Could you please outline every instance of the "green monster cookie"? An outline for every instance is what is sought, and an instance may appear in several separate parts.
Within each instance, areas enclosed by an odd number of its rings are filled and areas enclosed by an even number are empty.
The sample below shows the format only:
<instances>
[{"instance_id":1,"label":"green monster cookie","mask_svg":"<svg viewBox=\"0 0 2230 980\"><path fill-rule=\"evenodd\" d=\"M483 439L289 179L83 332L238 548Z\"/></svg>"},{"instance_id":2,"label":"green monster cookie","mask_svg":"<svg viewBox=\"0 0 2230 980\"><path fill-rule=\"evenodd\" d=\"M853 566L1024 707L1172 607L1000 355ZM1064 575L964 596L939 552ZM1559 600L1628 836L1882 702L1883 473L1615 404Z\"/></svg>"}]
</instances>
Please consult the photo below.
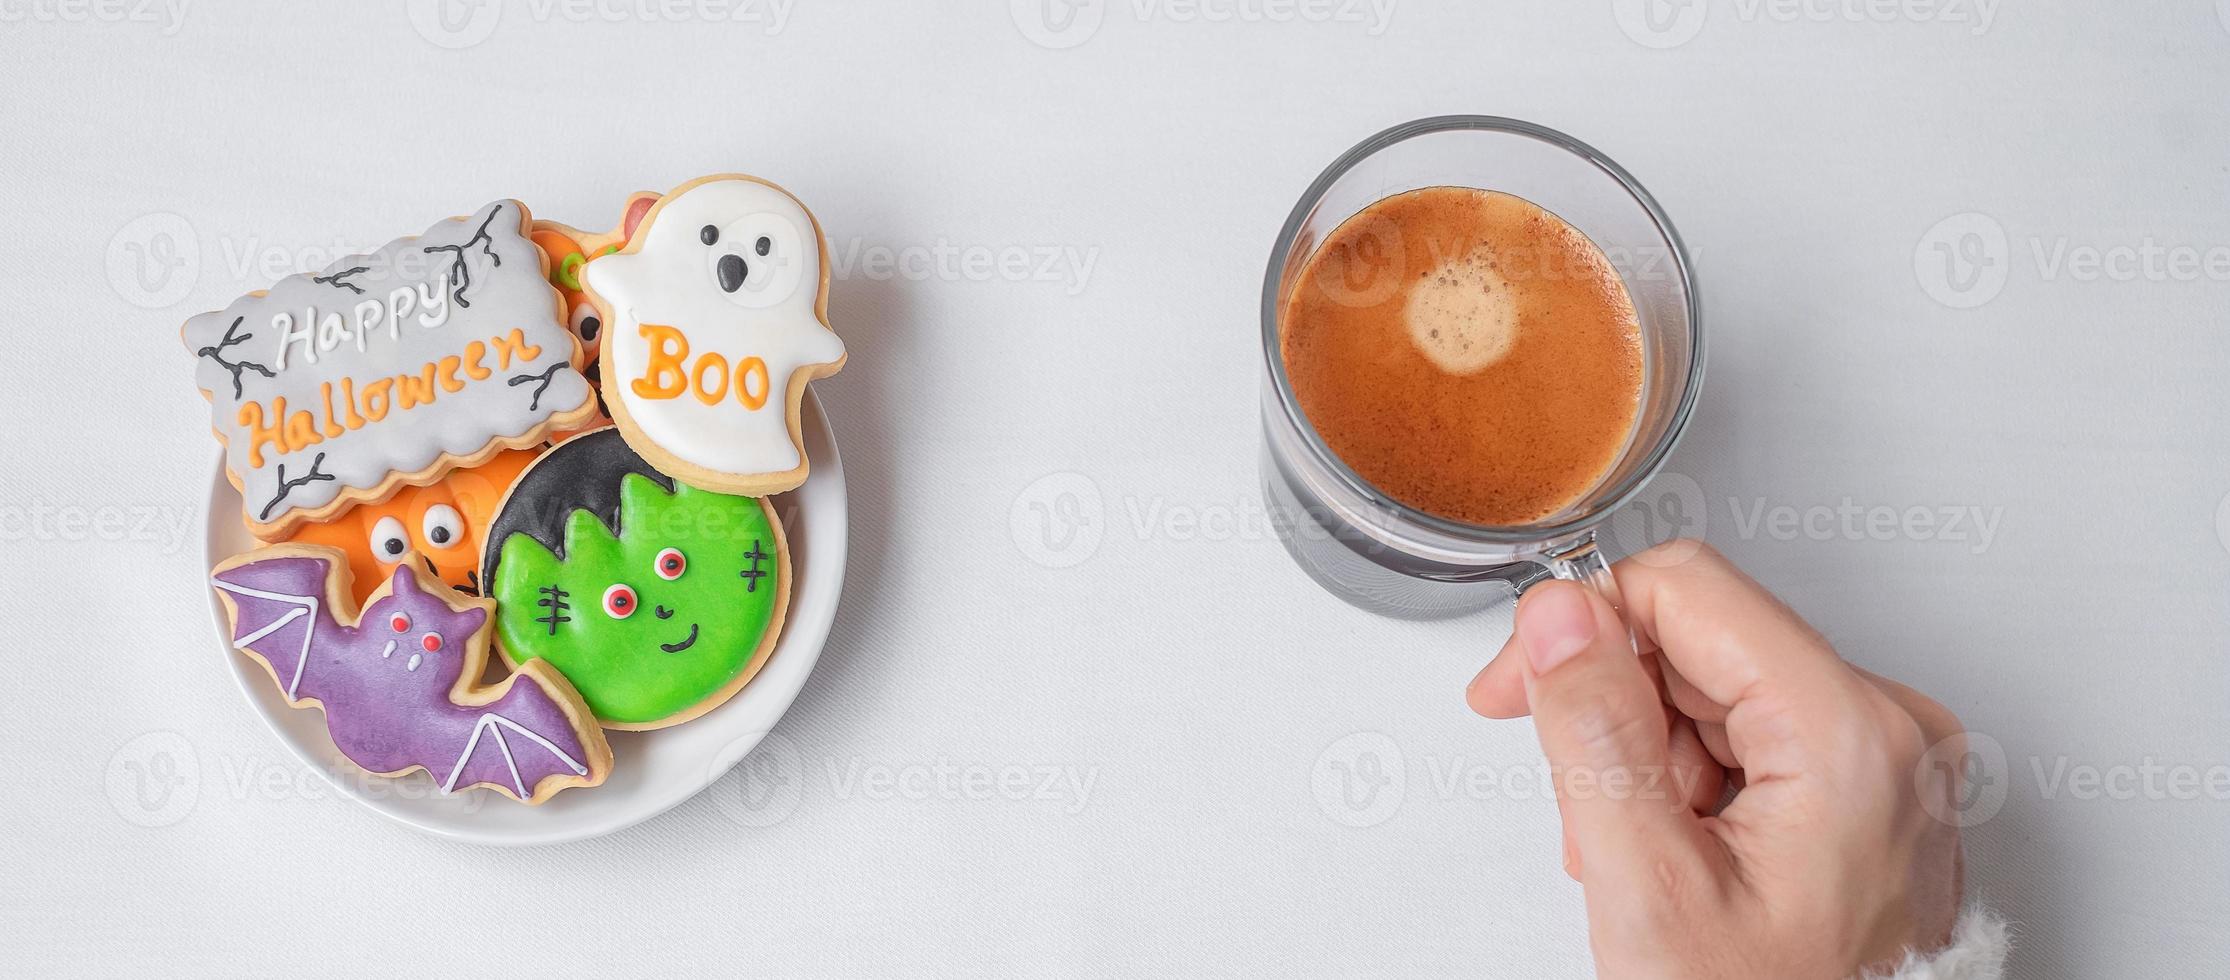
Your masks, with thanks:
<instances>
[{"instance_id":1,"label":"green monster cookie","mask_svg":"<svg viewBox=\"0 0 2230 980\"><path fill-rule=\"evenodd\" d=\"M546 659L573 683L606 729L649 730L681 723L720 705L742 688L765 662L780 632L789 586L788 557L779 524L763 499L703 491L665 477L627 447L616 428L569 439L537 460L513 487L490 530L482 580L497 603L495 639L509 662Z\"/></svg>"}]
</instances>

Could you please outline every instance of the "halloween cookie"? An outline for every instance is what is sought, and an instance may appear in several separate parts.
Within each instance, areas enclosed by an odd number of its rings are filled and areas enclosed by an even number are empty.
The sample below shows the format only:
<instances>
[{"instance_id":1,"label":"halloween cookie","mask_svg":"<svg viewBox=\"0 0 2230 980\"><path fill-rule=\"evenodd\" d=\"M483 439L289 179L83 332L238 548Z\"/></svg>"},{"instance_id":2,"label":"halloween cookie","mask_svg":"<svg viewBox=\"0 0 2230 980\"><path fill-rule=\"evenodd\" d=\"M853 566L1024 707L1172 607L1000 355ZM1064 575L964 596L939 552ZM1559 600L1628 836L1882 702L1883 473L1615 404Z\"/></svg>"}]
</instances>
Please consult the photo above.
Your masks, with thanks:
<instances>
[{"instance_id":1,"label":"halloween cookie","mask_svg":"<svg viewBox=\"0 0 2230 980\"><path fill-rule=\"evenodd\" d=\"M528 450L507 450L478 466L454 470L436 483L423 487L406 487L383 503L358 505L328 523L303 525L288 539L297 543L326 545L342 551L354 581L354 598L361 602L384 582L389 572L407 557L414 558L450 586L474 595L481 592L478 575L485 536L506 491L538 454Z\"/></svg>"},{"instance_id":2,"label":"halloween cookie","mask_svg":"<svg viewBox=\"0 0 2230 980\"><path fill-rule=\"evenodd\" d=\"M246 519L259 538L283 538L304 523L328 520L355 504L384 501L400 487L428 485L458 467L478 465L505 449L536 447L554 431L579 425L597 411L593 391L580 370L587 357L563 319L562 300L546 278L544 254L526 237L532 217L517 201L501 200L365 255L345 257L319 272L295 275L185 322L181 336L197 360L196 381L211 403L214 429L227 446L226 474L242 493Z\"/></svg>"},{"instance_id":3,"label":"halloween cookie","mask_svg":"<svg viewBox=\"0 0 2230 980\"><path fill-rule=\"evenodd\" d=\"M790 586L789 560L781 524L763 499L707 491L665 476L629 447L618 430L607 428L566 441L541 456L513 486L488 534L482 580L497 603L496 637L500 653L514 665L548 661L571 679L605 728L633 730L659 729L692 719L730 699L764 666L780 634Z\"/></svg>"},{"instance_id":4,"label":"halloween cookie","mask_svg":"<svg viewBox=\"0 0 2230 980\"><path fill-rule=\"evenodd\" d=\"M338 550L314 545L281 543L221 562L210 575L230 619L232 644L262 664L292 706L322 708L333 743L349 761L378 776L400 776L424 768L444 793L484 786L533 805L568 787L600 785L610 772L612 758L607 741L581 697L560 673L543 663L529 663L498 684L481 686L493 604L422 580L406 556L358 614L351 592L349 564Z\"/></svg>"},{"instance_id":5,"label":"halloween cookie","mask_svg":"<svg viewBox=\"0 0 2230 980\"><path fill-rule=\"evenodd\" d=\"M690 181L658 199L621 251L588 259L580 279L601 320L604 398L627 443L660 470L696 488L734 494L763 495L793 489L807 478L808 464L800 437L800 405L809 381L839 371L846 357L843 341L827 326L825 249L818 225L801 203L774 184L743 175L717 175Z\"/></svg>"}]
</instances>

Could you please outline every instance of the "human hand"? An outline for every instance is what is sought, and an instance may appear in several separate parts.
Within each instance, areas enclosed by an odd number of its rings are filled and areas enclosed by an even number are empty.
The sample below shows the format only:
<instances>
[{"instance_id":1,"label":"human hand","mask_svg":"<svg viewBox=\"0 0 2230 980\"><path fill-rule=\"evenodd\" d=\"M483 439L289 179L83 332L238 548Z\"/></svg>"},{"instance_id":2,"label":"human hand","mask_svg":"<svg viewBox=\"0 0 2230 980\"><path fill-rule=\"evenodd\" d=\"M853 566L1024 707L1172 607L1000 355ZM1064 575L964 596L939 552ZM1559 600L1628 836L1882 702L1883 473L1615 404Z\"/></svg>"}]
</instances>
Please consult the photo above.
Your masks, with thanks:
<instances>
[{"instance_id":1,"label":"human hand","mask_svg":"<svg viewBox=\"0 0 2230 980\"><path fill-rule=\"evenodd\" d=\"M1955 767L1921 765L1927 757L1962 758L1960 722L1947 709L1910 688L1852 667L1800 617L1707 546L1678 540L1617 564L1616 575L1640 655L1628 646L1627 628L1599 593L1571 582L1543 582L1519 601L1513 637L1467 691L1472 709L1493 719L1532 715L1558 791L1568 873L1583 886L1596 971L1606 977L1838 978L1895 967L1907 950L1933 951L1947 944L1959 912L1962 871L1957 827L1930 814L1950 812L1958 790Z\"/></svg>"}]
</instances>

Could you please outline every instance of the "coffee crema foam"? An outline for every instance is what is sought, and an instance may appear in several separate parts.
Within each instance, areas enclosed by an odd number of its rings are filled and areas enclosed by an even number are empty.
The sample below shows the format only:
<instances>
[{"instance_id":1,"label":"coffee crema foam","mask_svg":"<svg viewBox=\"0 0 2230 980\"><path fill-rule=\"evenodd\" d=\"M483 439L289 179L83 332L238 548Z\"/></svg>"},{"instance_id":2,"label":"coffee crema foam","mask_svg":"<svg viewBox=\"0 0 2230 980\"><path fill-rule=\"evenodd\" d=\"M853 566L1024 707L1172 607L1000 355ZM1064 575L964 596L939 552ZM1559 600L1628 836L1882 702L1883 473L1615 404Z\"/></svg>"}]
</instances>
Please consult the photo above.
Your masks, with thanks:
<instances>
[{"instance_id":1,"label":"coffee crema foam","mask_svg":"<svg viewBox=\"0 0 2230 980\"><path fill-rule=\"evenodd\" d=\"M1592 489L1620 454L1638 415L1642 370L1638 319L1616 269L1585 234L1535 204L1510 194L1459 187L1431 187L1386 197L1346 220L1314 251L1287 292L1281 319L1281 355L1300 410L1334 452L1369 483L1411 507L1458 522L1494 526L1522 525L1548 518Z\"/></svg>"}]
</instances>

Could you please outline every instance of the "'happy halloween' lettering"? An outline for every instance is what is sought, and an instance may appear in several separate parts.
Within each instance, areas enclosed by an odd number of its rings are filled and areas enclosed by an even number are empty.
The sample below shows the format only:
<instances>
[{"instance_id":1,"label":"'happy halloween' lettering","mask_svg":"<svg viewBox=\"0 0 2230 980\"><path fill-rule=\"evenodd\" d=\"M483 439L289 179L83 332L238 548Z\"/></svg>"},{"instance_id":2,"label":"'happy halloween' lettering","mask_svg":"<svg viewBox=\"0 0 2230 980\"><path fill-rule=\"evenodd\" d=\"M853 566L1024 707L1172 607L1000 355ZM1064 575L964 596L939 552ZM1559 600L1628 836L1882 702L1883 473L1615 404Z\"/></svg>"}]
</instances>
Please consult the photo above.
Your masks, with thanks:
<instances>
[{"instance_id":1,"label":"'happy halloween' lettering","mask_svg":"<svg viewBox=\"0 0 2230 980\"><path fill-rule=\"evenodd\" d=\"M320 386L318 405L291 405L283 395L267 403L250 399L239 404L237 421L249 436L249 467L264 467L266 446L282 456L385 420L390 415L433 404L445 393L454 393L466 387L465 379L484 380L495 373L485 362L493 351L506 363L532 361L541 355L542 347L526 343L523 330L515 328L504 334L467 343L462 355L446 355L408 371L361 381L350 377Z\"/></svg>"}]
</instances>

